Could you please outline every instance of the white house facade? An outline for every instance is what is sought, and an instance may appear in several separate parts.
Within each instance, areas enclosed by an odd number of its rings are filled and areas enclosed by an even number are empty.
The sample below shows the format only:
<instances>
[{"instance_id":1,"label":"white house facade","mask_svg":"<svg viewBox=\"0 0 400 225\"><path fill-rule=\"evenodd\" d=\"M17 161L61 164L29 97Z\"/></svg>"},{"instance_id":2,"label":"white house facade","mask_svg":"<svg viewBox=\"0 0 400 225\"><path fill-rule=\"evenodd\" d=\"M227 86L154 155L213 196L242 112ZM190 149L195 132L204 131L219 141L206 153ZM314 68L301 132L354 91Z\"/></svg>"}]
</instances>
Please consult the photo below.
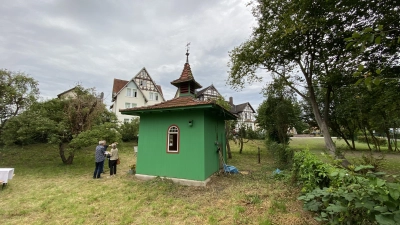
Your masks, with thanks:
<instances>
[{"instance_id":1,"label":"white house facade","mask_svg":"<svg viewBox=\"0 0 400 225\"><path fill-rule=\"evenodd\" d=\"M120 123L127 122L131 122L136 116L122 115L119 111L119 109L125 109L146 106L157 104L165 101L162 91L161 86L157 85L151 77L145 68L143 68L129 81L117 79L114 79L113 89L112 94L113 94L112 101L113 103L110 107L111 111L115 113Z\"/></svg>"},{"instance_id":2,"label":"white house facade","mask_svg":"<svg viewBox=\"0 0 400 225\"><path fill-rule=\"evenodd\" d=\"M249 102L244 103L236 105L233 103L233 99L231 96L229 99L229 103L231 107L230 112L237 116L237 120L236 129L237 130L242 126L253 129L254 131L256 128L255 119L255 111ZM211 85L197 92L196 93L196 98L201 101L210 100L212 99L215 100L222 96L215 87L214 85Z\"/></svg>"}]
</instances>

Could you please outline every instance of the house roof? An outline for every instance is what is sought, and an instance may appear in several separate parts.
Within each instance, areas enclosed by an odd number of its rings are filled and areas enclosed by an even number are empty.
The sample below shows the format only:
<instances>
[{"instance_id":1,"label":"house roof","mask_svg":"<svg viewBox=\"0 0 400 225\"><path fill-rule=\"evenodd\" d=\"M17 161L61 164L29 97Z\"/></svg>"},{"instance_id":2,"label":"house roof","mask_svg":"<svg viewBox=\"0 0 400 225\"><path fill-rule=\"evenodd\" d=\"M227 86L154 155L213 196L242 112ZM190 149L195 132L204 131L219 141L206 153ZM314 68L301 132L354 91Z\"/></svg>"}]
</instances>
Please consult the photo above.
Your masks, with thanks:
<instances>
[{"instance_id":1,"label":"house roof","mask_svg":"<svg viewBox=\"0 0 400 225\"><path fill-rule=\"evenodd\" d=\"M146 102L149 101L143 93L141 89L135 81L135 78L139 75L142 70L145 70L151 81L155 84L150 75L145 67L144 67L129 81L117 79L114 78L113 91L113 95L112 102L114 101L116 97L125 86L127 86L130 81L134 82L134 83L138 89L142 94ZM160 85L155 85L156 88L159 92L163 100L165 100L164 96L163 95L162 90ZM115 96L114 94L115 92Z\"/></svg>"},{"instance_id":2,"label":"house roof","mask_svg":"<svg viewBox=\"0 0 400 225\"><path fill-rule=\"evenodd\" d=\"M127 86L127 85L130 81L128 81L117 79L114 78L113 93L112 103L114 101L123 88ZM145 102L149 102L148 101L146 97L140 88L138 88L139 92L141 92L141 93L145 100ZM138 87L137 83L136 83L133 78L131 81L134 83L136 87ZM116 91L118 88L119 90L117 92L114 92L114 87ZM115 84L116 82L117 84L117 85ZM113 94L115 93L115 95ZM125 85L122 85L123 84Z\"/></svg>"},{"instance_id":3,"label":"house roof","mask_svg":"<svg viewBox=\"0 0 400 225\"><path fill-rule=\"evenodd\" d=\"M65 94L74 90L77 86L74 87L63 92L57 95L58 99L59 98L64 94Z\"/></svg>"},{"instance_id":4,"label":"house roof","mask_svg":"<svg viewBox=\"0 0 400 225\"><path fill-rule=\"evenodd\" d=\"M160 85L156 85L161 95L163 96L163 94L162 89Z\"/></svg>"},{"instance_id":5,"label":"house roof","mask_svg":"<svg viewBox=\"0 0 400 225\"><path fill-rule=\"evenodd\" d=\"M226 110L215 102L214 100L202 101L195 99L190 96L184 96L176 98L164 102L149 106L138 107L118 110L123 114L128 115L137 115L144 112L149 111L170 110L168 111L182 109L205 108L216 108L224 112L227 118L236 119L236 117L230 112Z\"/></svg>"},{"instance_id":6,"label":"house roof","mask_svg":"<svg viewBox=\"0 0 400 225\"><path fill-rule=\"evenodd\" d=\"M198 83L196 82L193 76L190 66L188 62L187 62L184 64L184 68L181 74L180 78L177 79L171 82L171 84L177 87L181 86L179 85L180 83L189 82L193 82L195 85L195 89L203 87Z\"/></svg>"},{"instance_id":7,"label":"house roof","mask_svg":"<svg viewBox=\"0 0 400 225\"><path fill-rule=\"evenodd\" d=\"M249 102L245 102L247 103L243 103L238 105L232 105L232 107L230 111L232 113L236 114L238 113L243 112L247 105L250 107L254 114L255 112L255 111Z\"/></svg>"},{"instance_id":8,"label":"house roof","mask_svg":"<svg viewBox=\"0 0 400 225\"><path fill-rule=\"evenodd\" d=\"M113 89L113 93L117 93L121 91L119 90L122 90L129 82L129 81L117 79L114 78Z\"/></svg>"},{"instance_id":9,"label":"house roof","mask_svg":"<svg viewBox=\"0 0 400 225\"><path fill-rule=\"evenodd\" d=\"M196 91L196 96L200 96L201 95L206 91L210 89L214 89L219 95L221 95L218 91L214 86L213 84L209 86L197 92Z\"/></svg>"}]
</instances>

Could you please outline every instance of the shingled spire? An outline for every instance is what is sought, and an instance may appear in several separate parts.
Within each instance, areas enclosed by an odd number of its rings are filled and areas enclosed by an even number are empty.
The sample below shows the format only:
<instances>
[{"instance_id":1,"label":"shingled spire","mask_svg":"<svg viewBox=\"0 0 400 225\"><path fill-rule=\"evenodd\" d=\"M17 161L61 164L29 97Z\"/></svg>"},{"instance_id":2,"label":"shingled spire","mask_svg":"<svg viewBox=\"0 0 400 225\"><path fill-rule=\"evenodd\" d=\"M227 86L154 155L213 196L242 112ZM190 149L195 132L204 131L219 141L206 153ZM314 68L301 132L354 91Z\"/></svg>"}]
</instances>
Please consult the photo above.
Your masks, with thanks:
<instances>
[{"instance_id":1,"label":"shingled spire","mask_svg":"<svg viewBox=\"0 0 400 225\"><path fill-rule=\"evenodd\" d=\"M175 80L170 83L178 88L179 97L180 96L190 96L195 97L195 89L201 88L202 86L198 83L195 80L192 73L188 59L189 55L188 48L186 54L187 57L186 62L184 65L183 71L182 72L180 78Z\"/></svg>"}]
</instances>

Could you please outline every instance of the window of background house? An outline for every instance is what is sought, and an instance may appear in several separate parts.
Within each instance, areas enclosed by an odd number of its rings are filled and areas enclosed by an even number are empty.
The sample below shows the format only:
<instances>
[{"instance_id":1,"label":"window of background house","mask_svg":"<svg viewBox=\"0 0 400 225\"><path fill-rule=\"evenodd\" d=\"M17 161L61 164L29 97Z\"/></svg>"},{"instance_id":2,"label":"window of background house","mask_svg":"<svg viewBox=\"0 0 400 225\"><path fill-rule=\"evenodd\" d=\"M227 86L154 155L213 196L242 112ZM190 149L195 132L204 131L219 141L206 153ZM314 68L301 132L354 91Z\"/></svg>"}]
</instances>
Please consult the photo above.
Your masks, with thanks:
<instances>
[{"instance_id":1,"label":"window of background house","mask_svg":"<svg viewBox=\"0 0 400 225\"><path fill-rule=\"evenodd\" d=\"M168 128L167 141L167 152L172 153L178 153L179 151L179 129L177 126L173 125Z\"/></svg>"},{"instance_id":2,"label":"window of background house","mask_svg":"<svg viewBox=\"0 0 400 225\"><path fill-rule=\"evenodd\" d=\"M130 96L128 97L132 96L132 89L131 88L127 88L126 91L126 96Z\"/></svg>"},{"instance_id":3,"label":"window of background house","mask_svg":"<svg viewBox=\"0 0 400 225\"><path fill-rule=\"evenodd\" d=\"M132 89L132 91L133 97L137 97L137 89Z\"/></svg>"},{"instance_id":4,"label":"window of background house","mask_svg":"<svg viewBox=\"0 0 400 225\"><path fill-rule=\"evenodd\" d=\"M153 93L151 91L149 94L149 99L152 100L153 100Z\"/></svg>"},{"instance_id":5,"label":"window of background house","mask_svg":"<svg viewBox=\"0 0 400 225\"><path fill-rule=\"evenodd\" d=\"M124 119L124 123L129 123L129 119Z\"/></svg>"},{"instance_id":6,"label":"window of background house","mask_svg":"<svg viewBox=\"0 0 400 225\"><path fill-rule=\"evenodd\" d=\"M157 102L158 100L158 93L154 93L154 97Z\"/></svg>"},{"instance_id":7,"label":"window of background house","mask_svg":"<svg viewBox=\"0 0 400 225\"><path fill-rule=\"evenodd\" d=\"M125 103L125 108L130 108L130 105L132 104L128 103Z\"/></svg>"}]
</instances>

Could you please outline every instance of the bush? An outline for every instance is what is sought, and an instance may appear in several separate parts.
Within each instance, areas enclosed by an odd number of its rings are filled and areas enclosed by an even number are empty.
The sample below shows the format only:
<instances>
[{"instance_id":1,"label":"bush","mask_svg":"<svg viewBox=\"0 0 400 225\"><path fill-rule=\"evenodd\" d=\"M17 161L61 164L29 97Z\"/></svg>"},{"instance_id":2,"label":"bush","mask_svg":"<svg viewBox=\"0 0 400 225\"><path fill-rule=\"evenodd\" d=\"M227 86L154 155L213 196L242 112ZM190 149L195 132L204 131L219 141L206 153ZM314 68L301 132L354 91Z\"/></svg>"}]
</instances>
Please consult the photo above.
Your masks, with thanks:
<instances>
[{"instance_id":1,"label":"bush","mask_svg":"<svg viewBox=\"0 0 400 225\"><path fill-rule=\"evenodd\" d=\"M329 172L333 166L329 164L324 163L317 159L316 156L311 153L307 150L303 150L295 153L293 157L293 166L292 181L303 186L302 192L307 192L311 191L316 188L323 188L329 186L330 180L328 176Z\"/></svg>"},{"instance_id":2,"label":"bush","mask_svg":"<svg viewBox=\"0 0 400 225\"><path fill-rule=\"evenodd\" d=\"M278 167L283 168L291 168L293 161L293 150L288 147L290 146L287 145L279 144L275 142L269 141L267 140L266 142L267 148L271 153L273 156L274 160Z\"/></svg>"},{"instance_id":3,"label":"bush","mask_svg":"<svg viewBox=\"0 0 400 225\"><path fill-rule=\"evenodd\" d=\"M385 138L376 138L376 141L377 139L379 145L381 146L383 145L387 145L387 139ZM367 143L367 138L366 140L365 136L357 136L357 141L361 143ZM376 144L375 143L371 136L367 136L368 138L368 143L372 144Z\"/></svg>"},{"instance_id":4,"label":"bush","mask_svg":"<svg viewBox=\"0 0 400 225\"><path fill-rule=\"evenodd\" d=\"M139 130L139 122L140 122L138 118L135 118L134 120L128 123L124 123L120 126L118 130L122 137L122 141L126 142L129 141L137 141L137 137Z\"/></svg>"},{"instance_id":5,"label":"bush","mask_svg":"<svg viewBox=\"0 0 400 225\"><path fill-rule=\"evenodd\" d=\"M313 155L307 151L296 152L294 159L294 167L293 176L296 180L304 185L303 189L304 194L298 198L304 201L304 209L318 213L316 219L330 224L400 224L400 183L390 183L378 177L379 173L375 173L369 172L364 175L357 172L370 169L374 167L361 165L356 167L350 166L349 170L341 168L337 168L329 164L324 163L320 161Z\"/></svg>"},{"instance_id":6,"label":"bush","mask_svg":"<svg viewBox=\"0 0 400 225\"><path fill-rule=\"evenodd\" d=\"M264 133L261 129L254 130L250 128L246 129L246 138L251 139L260 140L264 139L265 135L265 131Z\"/></svg>"}]
</instances>

